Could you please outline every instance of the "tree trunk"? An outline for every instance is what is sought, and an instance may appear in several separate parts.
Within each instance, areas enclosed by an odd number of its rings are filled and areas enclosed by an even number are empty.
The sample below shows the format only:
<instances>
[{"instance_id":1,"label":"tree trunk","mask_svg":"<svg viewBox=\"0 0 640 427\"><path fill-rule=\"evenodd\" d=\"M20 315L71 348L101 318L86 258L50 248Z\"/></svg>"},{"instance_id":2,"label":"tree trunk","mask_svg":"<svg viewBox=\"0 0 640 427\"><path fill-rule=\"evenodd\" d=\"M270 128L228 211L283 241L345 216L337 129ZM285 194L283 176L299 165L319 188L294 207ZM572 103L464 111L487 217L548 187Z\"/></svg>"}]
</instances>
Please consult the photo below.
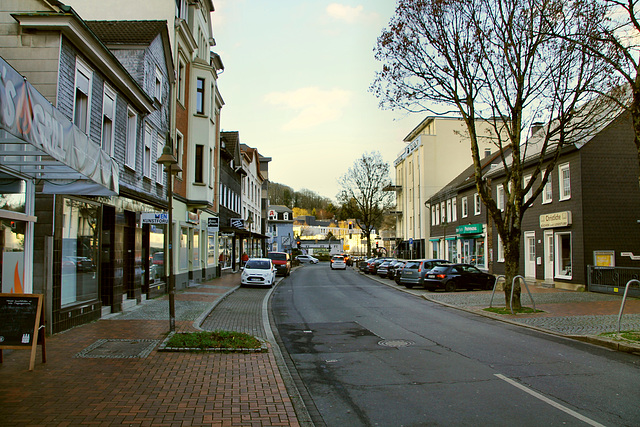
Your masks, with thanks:
<instances>
[{"instance_id":1,"label":"tree trunk","mask_svg":"<svg viewBox=\"0 0 640 427\"><path fill-rule=\"evenodd\" d=\"M519 273L520 247L520 230L514 232L508 243L504 245L505 265L505 285L504 289L505 297L505 305L508 309L510 307L515 310L521 308L521 290L519 280L514 285L515 287L513 291L513 304L511 307L511 295L513 280Z\"/></svg>"}]
</instances>

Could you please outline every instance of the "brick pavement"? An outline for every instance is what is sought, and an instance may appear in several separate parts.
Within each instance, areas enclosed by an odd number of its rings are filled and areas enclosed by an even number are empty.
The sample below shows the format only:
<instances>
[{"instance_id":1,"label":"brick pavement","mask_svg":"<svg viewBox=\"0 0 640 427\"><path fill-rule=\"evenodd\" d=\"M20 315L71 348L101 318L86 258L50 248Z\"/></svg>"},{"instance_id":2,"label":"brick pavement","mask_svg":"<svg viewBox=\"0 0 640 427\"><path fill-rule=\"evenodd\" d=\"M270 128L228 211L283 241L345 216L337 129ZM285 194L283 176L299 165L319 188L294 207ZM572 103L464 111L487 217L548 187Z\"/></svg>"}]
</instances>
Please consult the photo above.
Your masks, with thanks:
<instances>
[{"instance_id":1,"label":"brick pavement","mask_svg":"<svg viewBox=\"0 0 640 427\"><path fill-rule=\"evenodd\" d=\"M168 304L165 299L150 301L126 314L114 316L55 335L47 339L47 363L41 363L39 349L34 371L28 372L29 351L4 351L4 363L0 365L0 426L64 426L87 425L111 426L120 425L143 426L262 426L299 425L293 405L278 369L274 352L245 354L166 352L153 351L145 358L87 358L75 356L100 339L149 339L162 340L168 332ZM228 292L236 288L239 283L239 275L227 274L220 278L176 294L176 330L181 331L195 330L194 322L199 306L209 309Z\"/></svg>"}]
</instances>

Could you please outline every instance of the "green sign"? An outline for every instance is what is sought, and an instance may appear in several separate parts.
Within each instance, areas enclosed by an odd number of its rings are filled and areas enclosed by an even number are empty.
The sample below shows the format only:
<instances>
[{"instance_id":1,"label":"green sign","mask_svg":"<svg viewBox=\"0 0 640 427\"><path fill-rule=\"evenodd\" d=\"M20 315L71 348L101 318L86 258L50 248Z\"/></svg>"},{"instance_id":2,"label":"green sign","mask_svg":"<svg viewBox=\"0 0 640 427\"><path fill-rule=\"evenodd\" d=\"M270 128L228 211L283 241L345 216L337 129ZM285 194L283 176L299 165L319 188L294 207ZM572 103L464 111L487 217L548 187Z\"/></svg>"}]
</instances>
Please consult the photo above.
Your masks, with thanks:
<instances>
[{"instance_id":1,"label":"green sign","mask_svg":"<svg viewBox=\"0 0 640 427\"><path fill-rule=\"evenodd\" d=\"M469 224L467 225L463 225L456 227L456 233L459 234L475 234L482 233L483 229L483 224Z\"/></svg>"}]
</instances>

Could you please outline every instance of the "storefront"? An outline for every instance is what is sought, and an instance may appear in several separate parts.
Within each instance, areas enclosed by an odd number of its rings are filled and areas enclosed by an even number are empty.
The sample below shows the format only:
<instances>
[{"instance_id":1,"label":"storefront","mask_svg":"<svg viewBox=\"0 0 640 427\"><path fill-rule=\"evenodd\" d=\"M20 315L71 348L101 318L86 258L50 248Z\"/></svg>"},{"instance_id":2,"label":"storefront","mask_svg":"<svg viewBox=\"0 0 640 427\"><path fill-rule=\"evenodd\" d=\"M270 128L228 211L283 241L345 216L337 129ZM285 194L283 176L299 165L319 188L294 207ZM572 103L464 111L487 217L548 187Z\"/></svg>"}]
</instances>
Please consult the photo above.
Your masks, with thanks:
<instances>
[{"instance_id":1,"label":"storefront","mask_svg":"<svg viewBox=\"0 0 640 427\"><path fill-rule=\"evenodd\" d=\"M459 256L460 262L474 265L481 269L487 269L486 258L486 237L483 224L469 224L456 227L456 232L458 236L458 241L457 246L459 249Z\"/></svg>"}]
</instances>

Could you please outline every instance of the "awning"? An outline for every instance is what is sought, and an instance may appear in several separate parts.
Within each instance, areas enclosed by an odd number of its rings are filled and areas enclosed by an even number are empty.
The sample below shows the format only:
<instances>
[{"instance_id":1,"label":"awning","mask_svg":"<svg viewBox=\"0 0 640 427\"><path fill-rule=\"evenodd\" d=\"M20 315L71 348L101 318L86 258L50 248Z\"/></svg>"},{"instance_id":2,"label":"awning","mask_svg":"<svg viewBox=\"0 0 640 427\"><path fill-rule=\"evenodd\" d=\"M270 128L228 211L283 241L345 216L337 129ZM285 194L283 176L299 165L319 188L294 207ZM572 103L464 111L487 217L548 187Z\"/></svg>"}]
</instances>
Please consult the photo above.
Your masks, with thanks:
<instances>
[{"instance_id":1,"label":"awning","mask_svg":"<svg viewBox=\"0 0 640 427\"><path fill-rule=\"evenodd\" d=\"M2 58L0 58L0 71L3 77L0 87L0 165L44 184L42 192L52 194L73 194L103 196L117 195L119 184L119 168L115 160L68 119Z\"/></svg>"}]
</instances>

